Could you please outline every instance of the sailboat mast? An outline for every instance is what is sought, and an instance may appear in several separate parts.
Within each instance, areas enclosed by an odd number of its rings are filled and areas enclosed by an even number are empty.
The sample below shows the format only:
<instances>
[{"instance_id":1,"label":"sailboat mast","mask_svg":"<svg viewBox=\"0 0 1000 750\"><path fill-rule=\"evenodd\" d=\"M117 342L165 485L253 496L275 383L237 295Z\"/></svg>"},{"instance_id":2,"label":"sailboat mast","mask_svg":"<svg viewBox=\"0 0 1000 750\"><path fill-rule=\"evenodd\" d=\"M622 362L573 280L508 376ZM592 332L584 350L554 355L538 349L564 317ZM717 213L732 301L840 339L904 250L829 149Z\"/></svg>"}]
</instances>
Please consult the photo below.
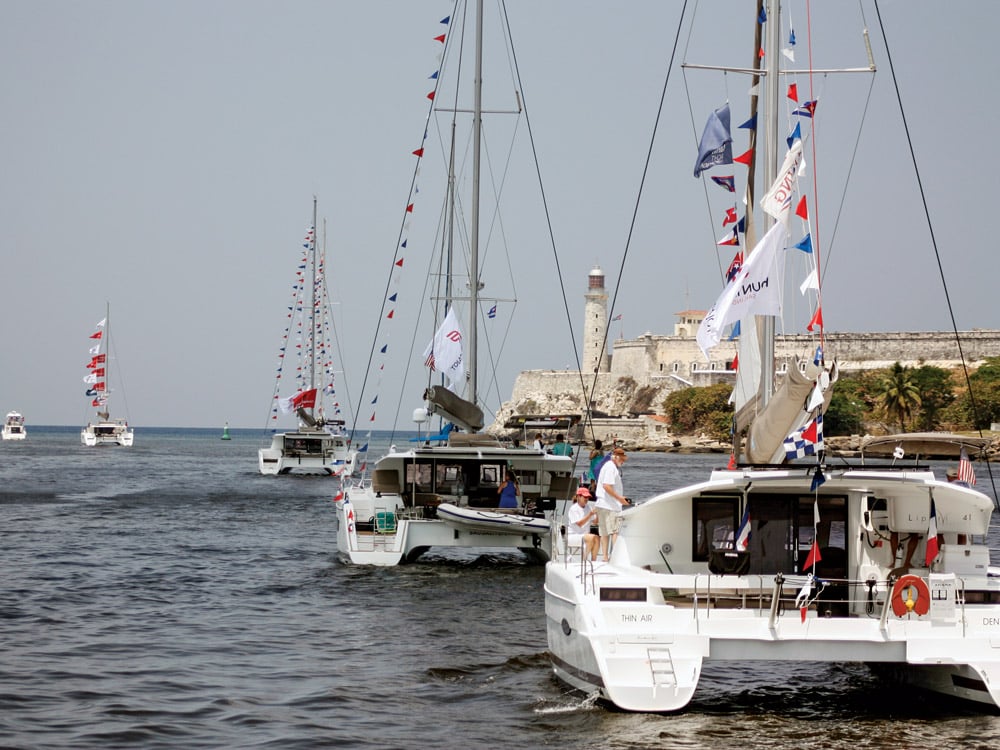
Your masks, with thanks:
<instances>
[{"instance_id":1,"label":"sailboat mast","mask_svg":"<svg viewBox=\"0 0 1000 750\"><path fill-rule=\"evenodd\" d=\"M478 403L477 384L477 339L479 276L479 257L480 167L481 133L482 117L482 53L483 31L483 0L477 0L476 37L473 126L473 174L471 220L470 300L469 327L469 383L468 400L474 403Z\"/></svg>"},{"instance_id":2,"label":"sailboat mast","mask_svg":"<svg viewBox=\"0 0 1000 750\"><path fill-rule=\"evenodd\" d=\"M310 389L316 389L317 342L319 337L317 327L319 318L316 314L317 276L317 236L318 232L317 217L317 198L314 194L311 249L312 281L310 312L310 355L311 359L310 366ZM315 414L315 407L310 407L310 416Z\"/></svg>"},{"instance_id":3,"label":"sailboat mast","mask_svg":"<svg viewBox=\"0 0 1000 750\"><path fill-rule=\"evenodd\" d=\"M104 367L105 369L104 387L99 393L98 399L100 403L98 411L98 416L103 419L108 417L101 417L102 412L110 417L110 390L109 386L111 382L110 321L110 302L106 300L106 312L104 322L104 335L106 339L104 347L105 357Z\"/></svg>"},{"instance_id":4,"label":"sailboat mast","mask_svg":"<svg viewBox=\"0 0 1000 750\"><path fill-rule=\"evenodd\" d=\"M777 177L778 163L778 108L780 100L780 61L781 29L779 0L767 0L767 15L765 51L765 97L766 105L764 125L765 129L765 151L763 184L765 188L771 186ZM775 317L769 315L762 318L761 335L761 408L765 407L769 401L774 389L775 366L774 357ZM776 220L765 214L765 234Z\"/></svg>"}]
</instances>

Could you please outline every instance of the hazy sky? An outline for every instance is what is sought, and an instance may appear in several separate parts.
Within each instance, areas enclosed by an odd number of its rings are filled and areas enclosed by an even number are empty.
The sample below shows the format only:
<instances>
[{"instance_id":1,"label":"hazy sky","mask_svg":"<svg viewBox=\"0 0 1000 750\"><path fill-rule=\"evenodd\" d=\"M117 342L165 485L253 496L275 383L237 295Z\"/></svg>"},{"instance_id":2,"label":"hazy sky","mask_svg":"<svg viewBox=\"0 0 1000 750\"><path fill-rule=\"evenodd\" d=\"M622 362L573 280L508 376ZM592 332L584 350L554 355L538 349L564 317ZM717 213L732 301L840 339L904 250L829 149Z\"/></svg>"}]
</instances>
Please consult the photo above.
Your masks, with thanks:
<instances>
[{"instance_id":1,"label":"hazy sky","mask_svg":"<svg viewBox=\"0 0 1000 750\"><path fill-rule=\"evenodd\" d=\"M3 292L0 412L18 408L34 424L83 424L93 416L82 381L92 329L111 302L114 341L126 384L112 405L136 426L222 426L265 428L294 271L315 194L326 226L331 292L337 300L345 384L366 423L373 391L360 392L394 252L401 235L408 239L398 313L379 341L391 341L375 426L390 428L399 403L404 429L424 387L418 366L400 394L407 360L418 365L432 329L426 313L415 339L413 332L442 202L442 142L434 130L428 137L413 215L400 232L437 61L452 4L443 0L289 0L0 0L0 100L3 108L0 222ZM615 291L681 9L681 1L507 0L511 30L558 259L557 268L539 198L524 118L509 160L502 129L488 130L489 188L505 179L500 224L484 205L486 293L504 299L482 342L500 361L489 405L508 397L517 371L570 367L575 360L557 271L562 272L575 335L579 338L587 273L599 262ZM829 331L948 330L951 326L874 5L844 1L812 4L811 26L803 2L790 2L804 68L807 36L815 46L814 67L865 66L861 29L868 23L878 72L869 99L870 75L818 77L811 84L821 103L817 117L818 241L824 264L824 320ZM996 0L885 0L879 5L958 328L1000 327L995 288L996 87L1000 66L994 35L1000 16ZM746 149L747 78L679 69L674 65L616 304L625 337L672 331L676 311L709 308L720 290L719 265L729 263L729 248L717 249L726 196L692 177L698 137L710 110L731 101L735 154ZM685 25L676 62L749 65L752 3L701 0L693 29ZM510 59L494 53L484 74L484 107L511 108ZM788 331L803 331L801 300L788 300ZM496 2L487 0L488 28L497 18ZM799 91L810 99L808 78L798 78Z\"/></svg>"}]
</instances>

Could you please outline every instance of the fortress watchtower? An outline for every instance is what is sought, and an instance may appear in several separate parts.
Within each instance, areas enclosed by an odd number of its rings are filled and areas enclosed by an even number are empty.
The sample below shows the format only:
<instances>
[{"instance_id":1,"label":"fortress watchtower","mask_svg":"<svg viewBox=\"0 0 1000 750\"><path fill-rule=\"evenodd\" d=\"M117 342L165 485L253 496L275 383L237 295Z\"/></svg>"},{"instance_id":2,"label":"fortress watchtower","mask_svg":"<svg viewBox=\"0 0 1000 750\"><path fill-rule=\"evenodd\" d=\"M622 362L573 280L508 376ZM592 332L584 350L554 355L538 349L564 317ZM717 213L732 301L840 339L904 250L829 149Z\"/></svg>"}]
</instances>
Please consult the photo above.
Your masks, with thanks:
<instances>
[{"instance_id":1,"label":"fortress watchtower","mask_svg":"<svg viewBox=\"0 0 1000 750\"><path fill-rule=\"evenodd\" d=\"M607 316L607 302L608 296L605 289L605 275L599 266L595 266L588 275L588 287L585 296L585 318L583 330L583 369L584 373L608 372L610 368L610 359L606 352L605 342L608 323Z\"/></svg>"}]
</instances>

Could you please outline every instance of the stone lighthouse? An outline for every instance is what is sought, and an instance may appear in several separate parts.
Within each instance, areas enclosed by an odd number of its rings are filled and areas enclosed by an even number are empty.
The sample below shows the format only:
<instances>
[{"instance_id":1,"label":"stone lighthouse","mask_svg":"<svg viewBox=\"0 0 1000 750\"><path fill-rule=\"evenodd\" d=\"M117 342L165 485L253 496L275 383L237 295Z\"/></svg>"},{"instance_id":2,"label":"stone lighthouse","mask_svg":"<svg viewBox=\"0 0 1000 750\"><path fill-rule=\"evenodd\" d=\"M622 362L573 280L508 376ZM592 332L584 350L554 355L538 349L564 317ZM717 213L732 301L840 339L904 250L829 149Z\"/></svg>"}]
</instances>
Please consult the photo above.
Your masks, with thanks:
<instances>
[{"instance_id":1,"label":"stone lighthouse","mask_svg":"<svg viewBox=\"0 0 1000 750\"><path fill-rule=\"evenodd\" d=\"M595 266L589 273L587 291L585 295L585 319L583 331L583 371L587 373L600 372L608 372L610 367L610 359L605 350L605 341L608 323L607 318L607 302L608 296L605 289L605 275L599 266Z\"/></svg>"}]
</instances>

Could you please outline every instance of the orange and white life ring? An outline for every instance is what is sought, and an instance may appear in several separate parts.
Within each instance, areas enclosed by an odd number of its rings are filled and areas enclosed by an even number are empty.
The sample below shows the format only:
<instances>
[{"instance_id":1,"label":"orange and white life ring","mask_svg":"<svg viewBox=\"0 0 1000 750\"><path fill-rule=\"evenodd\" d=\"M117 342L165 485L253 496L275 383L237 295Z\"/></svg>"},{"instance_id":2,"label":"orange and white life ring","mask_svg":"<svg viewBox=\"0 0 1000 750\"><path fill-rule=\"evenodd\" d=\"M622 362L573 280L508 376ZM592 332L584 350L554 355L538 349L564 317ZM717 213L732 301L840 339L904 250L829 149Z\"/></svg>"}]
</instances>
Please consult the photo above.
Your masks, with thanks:
<instances>
[{"instance_id":1,"label":"orange and white life ring","mask_svg":"<svg viewBox=\"0 0 1000 750\"><path fill-rule=\"evenodd\" d=\"M891 597L891 604L894 614L901 617L913 612L919 615L925 615L929 611L930 599L930 593L926 582L920 577L913 575L904 575L893 586Z\"/></svg>"}]
</instances>

